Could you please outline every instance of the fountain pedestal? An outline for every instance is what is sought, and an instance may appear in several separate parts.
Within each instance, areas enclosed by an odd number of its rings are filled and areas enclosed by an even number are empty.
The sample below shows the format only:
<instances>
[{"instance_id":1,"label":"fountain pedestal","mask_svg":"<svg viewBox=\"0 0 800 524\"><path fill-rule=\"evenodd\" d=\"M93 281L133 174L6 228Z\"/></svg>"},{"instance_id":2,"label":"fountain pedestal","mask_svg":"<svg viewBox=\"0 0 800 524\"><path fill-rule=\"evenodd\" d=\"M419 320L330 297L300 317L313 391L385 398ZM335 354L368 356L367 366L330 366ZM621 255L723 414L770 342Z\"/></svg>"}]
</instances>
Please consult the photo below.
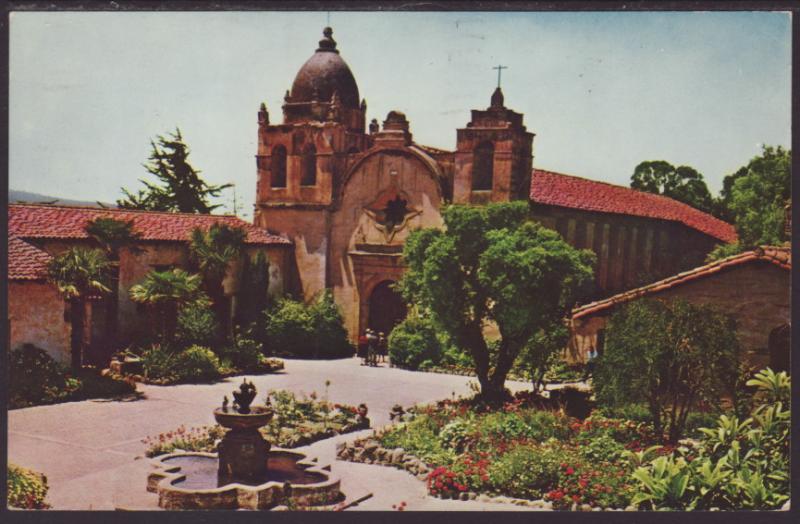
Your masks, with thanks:
<instances>
[{"instance_id":1,"label":"fountain pedestal","mask_svg":"<svg viewBox=\"0 0 800 524\"><path fill-rule=\"evenodd\" d=\"M246 481L264 478L267 471L268 454L271 446L261 435L258 428L267 424L273 415L272 411L265 406L256 406L251 408L249 413L243 414L235 412L229 412L218 409L214 411L215 418L220 425L229 429L218 446L219 464L218 470L219 480L227 482L241 480Z\"/></svg>"}]
</instances>

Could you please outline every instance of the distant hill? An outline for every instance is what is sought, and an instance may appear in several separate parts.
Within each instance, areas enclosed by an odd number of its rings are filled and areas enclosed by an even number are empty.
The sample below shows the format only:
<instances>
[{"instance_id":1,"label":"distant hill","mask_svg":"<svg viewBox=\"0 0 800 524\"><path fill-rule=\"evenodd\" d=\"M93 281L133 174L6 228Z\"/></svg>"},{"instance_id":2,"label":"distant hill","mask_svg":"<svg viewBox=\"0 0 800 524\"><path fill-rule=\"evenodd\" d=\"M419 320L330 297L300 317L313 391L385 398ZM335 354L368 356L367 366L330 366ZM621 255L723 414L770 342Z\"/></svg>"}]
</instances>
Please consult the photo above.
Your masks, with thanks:
<instances>
[{"instance_id":1,"label":"distant hill","mask_svg":"<svg viewBox=\"0 0 800 524\"><path fill-rule=\"evenodd\" d=\"M74 206L103 207L116 208L117 205L103 202L101 206L97 201L85 201L66 199L29 192L9 189L8 203L45 203L61 205Z\"/></svg>"}]
</instances>

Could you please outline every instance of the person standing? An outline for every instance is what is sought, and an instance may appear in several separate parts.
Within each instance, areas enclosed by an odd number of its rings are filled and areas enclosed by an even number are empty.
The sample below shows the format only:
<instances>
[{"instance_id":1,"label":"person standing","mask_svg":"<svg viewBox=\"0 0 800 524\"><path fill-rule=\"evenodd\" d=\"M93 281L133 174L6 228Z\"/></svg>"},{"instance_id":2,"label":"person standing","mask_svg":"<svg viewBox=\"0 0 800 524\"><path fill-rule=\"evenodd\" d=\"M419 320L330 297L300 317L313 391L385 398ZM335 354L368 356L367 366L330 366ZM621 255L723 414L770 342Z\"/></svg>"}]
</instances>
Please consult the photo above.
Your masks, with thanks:
<instances>
[{"instance_id":1,"label":"person standing","mask_svg":"<svg viewBox=\"0 0 800 524\"><path fill-rule=\"evenodd\" d=\"M584 381L588 380L590 376L593 378L594 374L595 363L598 356L597 348L590 346L587 351L587 359L585 372L584 377Z\"/></svg>"},{"instance_id":2,"label":"person standing","mask_svg":"<svg viewBox=\"0 0 800 524\"><path fill-rule=\"evenodd\" d=\"M378 337L378 353L380 356L380 362L386 362L386 357L388 350L387 338L383 332L379 332Z\"/></svg>"},{"instance_id":3,"label":"person standing","mask_svg":"<svg viewBox=\"0 0 800 524\"><path fill-rule=\"evenodd\" d=\"M366 334L367 342L367 365L371 366L376 364L376 354L377 348L378 338L375 333L372 329L368 329Z\"/></svg>"}]
</instances>

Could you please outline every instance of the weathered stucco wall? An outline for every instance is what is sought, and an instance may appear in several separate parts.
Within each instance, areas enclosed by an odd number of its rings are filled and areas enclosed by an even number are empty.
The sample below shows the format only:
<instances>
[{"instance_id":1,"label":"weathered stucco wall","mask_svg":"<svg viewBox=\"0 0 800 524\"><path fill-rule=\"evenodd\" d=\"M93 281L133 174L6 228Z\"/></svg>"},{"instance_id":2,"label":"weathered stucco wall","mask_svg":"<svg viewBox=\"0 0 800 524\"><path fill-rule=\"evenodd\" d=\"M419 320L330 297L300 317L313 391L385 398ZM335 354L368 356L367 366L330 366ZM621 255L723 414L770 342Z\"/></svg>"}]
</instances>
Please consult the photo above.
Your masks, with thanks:
<instances>
[{"instance_id":1,"label":"weathered stucco wall","mask_svg":"<svg viewBox=\"0 0 800 524\"><path fill-rule=\"evenodd\" d=\"M653 295L652 298L670 300L680 298L696 304L709 304L734 317L738 324L738 336L746 360L759 366L768 364L768 341L770 332L781 325L789 323L791 318L790 283L790 272L779 268L768 262L754 262L683 284ZM613 313L610 309L575 320L571 339L565 355L568 361L583 361L588 347L597 347L598 332L605 328L608 317Z\"/></svg>"},{"instance_id":2,"label":"weathered stucco wall","mask_svg":"<svg viewBox=\"0 0 800 524\"><path fill-rule=\"evenodd\" d=\"M640 286L688 269L702 265L706 256L719 241L708 236L677 223L615 214L591 212L533 204L532 217L547 227L558 231L567 242L577 248L593 250L597 256L597 264L595 268L595 292L591 299L603 298L622 291Z\"/></svg>"},{"instance_id":3,"label":"weathered stucco wall","mask_svg":"<svg viewBox=\"0 0 800 524\"><path fill-rule=\"evenodd\" d=\"M413 229L443 226L439 210L442 200L441 175L431 167L432 161L407 148L394 148L380 151L365 158L348 177L344 187L341 206L332 215L330 255L328 269L335 299L344 313L346 326L353 341L366 326L365 312L370 291L380 282L386 280L397 280L402 273L399 254L408 235ZM381 207L383 200L399 197L407 201L407 220L399 230L386 230L371 210Z\"/></svg>"},{"instance_id":4,"label":"weathered stucco wall","mask_svg":"<svg viewBox=\"0 0 800 524\"><path fill-rule=\"evenodd\" d=\"M31 281L9 281L8 300L10 327L10 348L15 349L25 343L31 343L45 350L56 360L65 364L70 363L70 324L64 319L65 303L55 286L45 282Z\"/></svg>"}]
</instances>

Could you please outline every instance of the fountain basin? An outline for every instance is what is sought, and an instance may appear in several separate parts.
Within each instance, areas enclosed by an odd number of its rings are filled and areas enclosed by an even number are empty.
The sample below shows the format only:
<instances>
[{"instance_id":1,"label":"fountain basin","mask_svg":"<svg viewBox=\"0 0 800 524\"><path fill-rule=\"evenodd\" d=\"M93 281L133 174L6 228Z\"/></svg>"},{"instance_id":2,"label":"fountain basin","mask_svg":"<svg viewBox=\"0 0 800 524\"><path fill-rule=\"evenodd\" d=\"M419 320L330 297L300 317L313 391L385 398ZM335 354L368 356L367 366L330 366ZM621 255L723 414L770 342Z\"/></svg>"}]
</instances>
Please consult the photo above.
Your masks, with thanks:
<instances>
[{"instance_id":1,"label":"fountain basin","mask_svg":"<svg viewBox=\"0 0 800 524\"><path fill-rule=\"evenodd\" d=\"M339 479L332 477L329 466L321 467L315 462L308 460L305 454L285 449L274 448L268 452L266 474L260 478L226 480L218 476L218 457L217 453L185 452L179 451L153 459L151 463L155 470L148 476L147 490L158 494L160 507L167 509L268 509L280 504L294 504L298 506L316 506L333 504L342 499Z\"/></svg>"},{"instance_id":2,"label":"fountain basin","mask_svg":"<svg viewBox=\"0 0 800 524\"><path fill-rule=\"evenodd\" d=\"M266 406L252 406L249 413L242 414L233 410L225 411L220 408L215 409L213 413L216 421L222 426L230 429L239 430L257 428L266 425L272 418L273 414L273 410Z\"/></svg>"}]
</instances>

